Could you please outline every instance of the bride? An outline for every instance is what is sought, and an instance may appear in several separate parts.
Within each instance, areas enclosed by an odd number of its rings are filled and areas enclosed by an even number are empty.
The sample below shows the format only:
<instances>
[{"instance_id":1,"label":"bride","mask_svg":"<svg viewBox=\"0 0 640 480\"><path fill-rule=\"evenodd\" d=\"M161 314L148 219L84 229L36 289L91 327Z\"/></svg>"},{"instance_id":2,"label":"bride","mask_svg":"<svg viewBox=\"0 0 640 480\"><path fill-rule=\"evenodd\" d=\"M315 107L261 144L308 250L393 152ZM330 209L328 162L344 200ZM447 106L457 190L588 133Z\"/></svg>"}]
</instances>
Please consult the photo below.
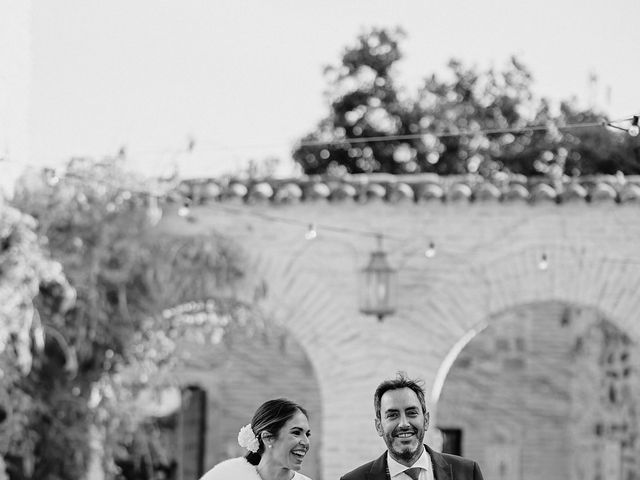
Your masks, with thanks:
<instances>
[{"instance_id":1,"label":"bride","mask_svg":"<svg viewBox=\"0 0 640 480\"><path fill-rule=\"evenodd\" d=\"M238 435L238 443L249 451L246 456L231 459L221 462L206 473L200 480L312 480L299 472L304 458L310 447L310 432L307 412L304 408L295 403L285 399L273 399L262 404L254 414L251 424L242 427Z\"/></svg>"}]
</instances>

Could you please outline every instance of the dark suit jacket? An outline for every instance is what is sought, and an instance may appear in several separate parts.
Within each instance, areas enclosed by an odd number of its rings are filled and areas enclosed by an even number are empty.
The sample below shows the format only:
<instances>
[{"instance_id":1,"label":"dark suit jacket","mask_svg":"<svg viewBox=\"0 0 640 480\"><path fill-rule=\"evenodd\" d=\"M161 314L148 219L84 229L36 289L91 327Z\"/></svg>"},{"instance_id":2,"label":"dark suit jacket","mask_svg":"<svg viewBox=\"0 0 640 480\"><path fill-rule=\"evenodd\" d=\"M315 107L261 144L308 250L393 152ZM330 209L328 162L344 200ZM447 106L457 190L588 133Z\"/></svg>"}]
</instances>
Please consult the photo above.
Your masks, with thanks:
<instances>
[{"instance_id":1,"label":"dark suit jacket","mask_svg":"<svg viewBox=\"0 0 640 480\"><path fill-rule=\"evenodd\" d=\"M425 445L426 450L430 455L434 472L435 480L483 480L482 474L477 463L472 460L453 455L435 452ZM389 480L387 474L387 451L381 456L375 460L365 464L355 469L341 477L341 480Z\"/></svg>"}]
</instances>

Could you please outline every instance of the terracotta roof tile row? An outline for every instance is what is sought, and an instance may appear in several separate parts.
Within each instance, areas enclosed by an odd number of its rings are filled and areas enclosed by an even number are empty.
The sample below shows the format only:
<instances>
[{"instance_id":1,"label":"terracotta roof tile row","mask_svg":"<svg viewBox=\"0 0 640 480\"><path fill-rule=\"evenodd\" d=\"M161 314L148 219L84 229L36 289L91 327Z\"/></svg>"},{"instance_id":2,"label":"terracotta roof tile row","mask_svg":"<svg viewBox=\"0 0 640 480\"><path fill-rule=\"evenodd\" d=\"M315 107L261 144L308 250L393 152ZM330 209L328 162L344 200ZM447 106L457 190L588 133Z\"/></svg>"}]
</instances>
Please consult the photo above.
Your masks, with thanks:
<instances>
[{"instance_id":1,"label":"terracotta roof tile row","mask_svg":"<svg viewBox=\"0 0 640 480\"><path fill-rule=\"evenodd\" d=\"M194 179L182 181L173 193L175 198L187 198L197 204L213 201L236 201L250 203L268 203L281 204L318 201L365 203L375 201L394 203L405 202L523 202L536 203L551 202L560 204L578 201L594 203L608 202L613 203L640 203L640 176L602 176L567 178L554 182L545 177L504 176L498 179L488 180L475 175L455 176L441 176L430 174L408 175L366 174L338 178L324 177L301 177L286 179Z\"/></svg>"}]
</instances>

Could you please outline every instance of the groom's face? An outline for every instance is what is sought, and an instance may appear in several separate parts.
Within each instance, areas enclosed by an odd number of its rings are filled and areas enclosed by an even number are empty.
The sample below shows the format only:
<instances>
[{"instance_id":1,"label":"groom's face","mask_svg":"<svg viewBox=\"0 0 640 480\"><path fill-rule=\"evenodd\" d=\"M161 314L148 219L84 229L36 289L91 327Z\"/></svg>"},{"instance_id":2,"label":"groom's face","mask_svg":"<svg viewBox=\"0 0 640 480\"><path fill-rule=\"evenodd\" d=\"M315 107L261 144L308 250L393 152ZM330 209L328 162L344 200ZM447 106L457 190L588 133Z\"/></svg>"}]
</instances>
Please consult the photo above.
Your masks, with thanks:
<instances>
[{"instance_id":1,"label":"groom's face","mask_svg":"<svg viewBox=\"0 0 640 480\"><path fill-rule=\"evenodd\" d=\"M377 433L384 439L390 454L395 460L404 465L410 466L421 456L423 449L423 440L425 432L428 428L429 414L423 413L421 405L417 395L414 391L407 388L386 391L382 396L380 403L380 418L375 420Z\"/></svg>"}]
</instances>

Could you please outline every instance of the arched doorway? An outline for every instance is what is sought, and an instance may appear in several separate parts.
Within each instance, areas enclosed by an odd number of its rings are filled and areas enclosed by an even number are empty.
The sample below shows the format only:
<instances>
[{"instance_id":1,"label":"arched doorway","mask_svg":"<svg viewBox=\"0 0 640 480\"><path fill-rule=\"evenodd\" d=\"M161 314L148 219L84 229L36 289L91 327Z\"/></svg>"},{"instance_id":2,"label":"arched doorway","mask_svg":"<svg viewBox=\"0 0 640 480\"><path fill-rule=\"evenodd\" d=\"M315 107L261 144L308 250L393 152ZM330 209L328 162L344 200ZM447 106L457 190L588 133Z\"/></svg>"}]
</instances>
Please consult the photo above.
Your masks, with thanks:
<instances>
[{"instance_id":1,"label":"arched doorway","mask_svg":"<svg viewBox=\"0 0 640 480\"><path fill-rule=\"evenodd\" d=\"M321 397L314 371L305 351L286 329L272 324L267 331L248 333L244 339L238 337L213 345L194 342L184 343L181 348L188 350L188 361L177 373L177 379L183 384L196 385L204 392L205 398L204 466L204 471L226 458L247 454L237 443L237 436L241 427L251 422L251 417L259 405L268 399L285 397L300 404L309 412L312 434L312 446L303 465L302 472L315 479L321 479L320 441L322 420Z\"/></svg>"},{"instance_id":2,"label":"arched doorway","mask_svg":"<svg viewBox=\"0 0 640 480\"><path fill-rule=\"evenodd\" d=\"M578 307L559 302L540 302L514 308L495 316L488 322L489 326L469 342L454 361L443 388L437 408L437 427L459 439L460 453L480 461L485 477L500 480L532 480L540 478L568 478L572 480L631 480L640 477L640 442L637 437L640 430L640 417L636 400L640 392L640 350L633 340L595 309Z\"/></svg>"}]
</instances>

